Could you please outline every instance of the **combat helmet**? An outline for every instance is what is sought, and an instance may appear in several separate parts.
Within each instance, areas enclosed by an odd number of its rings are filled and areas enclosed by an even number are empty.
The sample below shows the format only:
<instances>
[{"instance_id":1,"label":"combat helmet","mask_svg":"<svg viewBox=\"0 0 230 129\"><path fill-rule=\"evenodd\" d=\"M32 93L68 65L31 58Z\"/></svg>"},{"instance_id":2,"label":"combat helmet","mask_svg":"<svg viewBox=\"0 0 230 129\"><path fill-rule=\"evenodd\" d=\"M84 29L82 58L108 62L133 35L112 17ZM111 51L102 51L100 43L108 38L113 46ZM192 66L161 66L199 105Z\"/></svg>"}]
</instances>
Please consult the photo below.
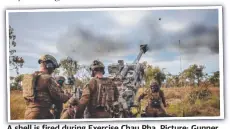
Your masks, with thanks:
<instances>
[{"instance_id":1,"label":"combat helmet","mask_svg":"<svg viewBox=\"0 0 230 129\"><path fill-rule=\"evenodd\" d=\"M59 67L57 60L51 55L47 54L45 55L40 56L40 57L38 61L39 65L40 64L43 62L48 62L53 64L54 69Z\"/></svg>"},{"instance_id":2,"label":"combat helmet","mask_svg":"<svg viewBox=\"0 0 230 129\"><path fill-rule=\"evenodd\" d=\"M105 66L104 65L101 61L97 60L94 60L90 66L90 70L93 71L98 69L102 69L103 70L103 74L104 74L104 70Z\"/></svg>"}]
</instances>

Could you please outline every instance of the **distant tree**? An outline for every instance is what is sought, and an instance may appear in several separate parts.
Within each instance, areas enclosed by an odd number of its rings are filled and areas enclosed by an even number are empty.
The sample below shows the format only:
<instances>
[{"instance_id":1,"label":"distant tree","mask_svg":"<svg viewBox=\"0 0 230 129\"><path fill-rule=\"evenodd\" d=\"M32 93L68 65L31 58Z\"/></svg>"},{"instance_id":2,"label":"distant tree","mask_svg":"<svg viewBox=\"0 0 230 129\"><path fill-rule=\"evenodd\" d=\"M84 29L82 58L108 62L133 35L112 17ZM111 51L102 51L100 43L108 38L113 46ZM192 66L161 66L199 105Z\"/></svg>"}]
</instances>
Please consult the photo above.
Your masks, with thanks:
<instances>
[{"instance_id":1,"label":"distant tree","mask_svg":"<svg viewBox=\"0 0 230 129\"><path fill-rule=\"evenodd\" d=\"M167 86L174 87L179 87L180 85L179 83L180 79L179 81L179 76L177 75L173 75L169 73L166 75L166 82Z\"/></svg>"},{"instance_id":2,"label":"distant tree","mask_svg":"<svg viewBox=\"0 0 230 129\"><path fill-rule=\"evenodd\" d=\"M9 70L15 70L18 75L19 73L19 68L23 68L22 67L24 63L24 59L21 57L15 55L16 51L15 48L17 44L16 41L16 35L14 34L14 30L10 25L9 27L9 62L11 69Z\"/></svg>"},{"instance_id":3,"label":"distant tree","mask_svg":"<svg viewBox=\"0 0 230 129\"><path fill-rule=\"evenodd\" d=\"M22 74L18 75L20 76L15 77L15 82L17 82L17 83L22 81L24 75Z\"/></svg>"},{"instance_id":4,"label":"distant tree","mask_svg":"<svg viewBox=\"0 0 230 129\"><path fill-rule=\"evenodd\" d=\"M164 72L158 67L154 67L151 65L147 65L146 69L145 70L145 74L144 76L147 86L149 86L152 79L155 79L159 84L160 86L162 83L166 78L166 76Z\"/></svg>"},{"instance_id":5,"label":"distant tree","mask_svg":"<svg viewBox=\"0 0 230 129\"><path fill-rule=\"evenodd\" d=\"M21 85L20 84L23 79L24 75L22 74L18 75L17 77L15 77L14 81L15 79L15 83L16 89L21 89Z\"/></svg>"},{"instance_id":6,"label":"distant tree","mask_svg":"<svg viewBox=\"0 0 230 129\"><path fill-rule=\"evenodd\" d=\"M77 61L75 60L70 59L72 58L66 58L68 59L64 59L60 61L60 67L63 69L64 73L63 72L64 75L69 77L75 75L79 69L79 66Z\"/></svg>"},{"instance_id":7,"label":"distant tree","mask_svg":"<svg viewBox=\"0 0 230 129\"><path fill-rule=\"evenodd\" d=\"M215 86L219 87L220 83L219 76L219 71L217 71L212 74L214 75L211 75L209 79L210 83L214 85Z\"/></svg>"},{"instance_id":8,"label":"distant tree","mask_svg":"<svg viewBox=\"0 0 230 129\"><path fill-rule=\"evenodd\" d=\"M85 65L80 65L78 71L76 75L78 79L80 79L84 85L88 83L90 79L91 75L90 67Z\"/></svg>"},{"instance_id":9,"label":"distant tree","mask_svg":"<svg viewBox=\"0 0 230 129\"><path fill-rule=\"evenodd\" d=\"M199 65L199 66L196 64L192 65L188 67L190 68L185 69L181 74L182 75L179 75L184 77L184 79L189 80L190 84L191 85L195 85L195 83L196 81L198 86L199 86L200 80L204 77L205 73L202 71L206 68L202 65Z\"/></svg>"},{"instance_id":10,"label":"distant tree","mask_svg":"<svg viewBox=\"0 0 230 129\"><path fill-rule=\"evenodd\" d=\"M172 75L173 74L170 73L166 74L166 87L172 87L173 85L172 84L173 80L172 79Z\"/></svg>"}]
</instances>

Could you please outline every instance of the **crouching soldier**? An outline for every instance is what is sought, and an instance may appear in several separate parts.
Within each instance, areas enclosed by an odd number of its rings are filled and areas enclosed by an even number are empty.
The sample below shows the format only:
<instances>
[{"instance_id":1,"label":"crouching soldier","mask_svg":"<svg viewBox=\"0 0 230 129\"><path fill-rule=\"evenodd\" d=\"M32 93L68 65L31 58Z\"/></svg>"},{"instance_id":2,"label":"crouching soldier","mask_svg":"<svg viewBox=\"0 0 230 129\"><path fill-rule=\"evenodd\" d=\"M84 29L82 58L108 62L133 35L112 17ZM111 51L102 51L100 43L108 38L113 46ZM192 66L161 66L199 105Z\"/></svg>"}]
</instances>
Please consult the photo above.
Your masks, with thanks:
<instances>
[{"instance_id":1,"label":"crouching soldier","mask_svg":"<svg viewBox=\"0 0 230 129\"><path fill-rule=\"evenodd\" d=\"M76 117L77 119L76 114L78 110L77 105L78 107L79 101L76 97L72 97L68 102L67 108L63 109L61 116L61 119L76 119Z\"/></svg>"},{"instance_id":2,"label":"crouching soldier","mask_svg":"<svg viewBox=\"0 0 230 129\"><path fill-rule=\"evenodd\" d=\"M166 111L165 109L166 105L164 94L162 90L160 90L160 86L159 85L156 81L152 81L151 86L150 84L151 92L150 94L144 93L139 96L138 101L139 103L141 99L143 99L146 95L150 96L148 97L149 101L148 99L148 104L146 108L145 107L145 112L144 117L163 117L167 116Z\"/></svg>"}]
</instances>

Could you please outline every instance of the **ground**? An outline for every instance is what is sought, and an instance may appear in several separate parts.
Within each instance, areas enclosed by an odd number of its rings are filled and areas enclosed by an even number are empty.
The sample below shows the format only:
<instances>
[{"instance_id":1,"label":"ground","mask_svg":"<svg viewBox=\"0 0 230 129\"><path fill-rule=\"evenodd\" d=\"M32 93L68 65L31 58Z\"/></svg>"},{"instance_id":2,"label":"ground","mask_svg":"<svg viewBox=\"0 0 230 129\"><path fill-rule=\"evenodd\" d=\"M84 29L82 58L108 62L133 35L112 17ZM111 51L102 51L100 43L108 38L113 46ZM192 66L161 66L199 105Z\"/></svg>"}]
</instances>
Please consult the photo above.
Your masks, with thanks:
<instances>
[{"instance_id":1,"label":"ground","mask_svg":"<svg viewBox=\"0 0 230 129\"><path fill-rule=\"evenodd\" d=\"M186 116L219 116L220 114L220 109L219 88L217 87L201 88L181 87L179 88L162 88L165 94L166 100L167 104L168 102L168 106L166 109L168 114L179 117ZM12 90L10 96L10 108L11 120L20 119L24 119L25 104L24 100L22 96L22 91L14 90ZM148 98L144 98L144 99L141 103L141 107L143 110L146 105L146 99ZM147 91L147 87L139 90L137 96L144 91Z\"/></svg>"}]
</instances>

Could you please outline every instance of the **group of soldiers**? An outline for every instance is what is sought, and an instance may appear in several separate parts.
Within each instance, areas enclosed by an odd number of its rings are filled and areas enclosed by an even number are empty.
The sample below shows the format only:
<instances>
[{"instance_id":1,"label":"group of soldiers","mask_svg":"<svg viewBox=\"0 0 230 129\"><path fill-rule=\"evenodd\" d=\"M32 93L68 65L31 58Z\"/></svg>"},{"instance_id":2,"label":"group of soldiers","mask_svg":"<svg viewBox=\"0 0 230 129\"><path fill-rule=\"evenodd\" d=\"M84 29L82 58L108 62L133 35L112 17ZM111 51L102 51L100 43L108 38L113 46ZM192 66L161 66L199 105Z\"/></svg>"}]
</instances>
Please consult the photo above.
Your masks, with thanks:
<instances>
[{"instance_id":1,"label":"group of soldiers","mask_svg":"<svg viewBox=\"0 0 230 129\"><path fill-rule=\"evenodd\" d=\"M89 83L84 86L82 93L81 98L77 98L70 94L67 94L61 89L66 78L62 77L53 78L51 75L55 69L59 67L57 60L53 56L49 55L42 55L38 61L40 65L40 70L35 72L24 77L22 81L23 91L23 96L26 102L25 119L72 119L93 118L114 118L118 117L116 113L122 110L121 108L114 109L122 100L119 91L119 87L114 83L112 79L103 76L105 72L105 67L101 61L94 60L90 67L91 73L92 78L90 79ZM151 90L151 94L144 92L139 96L138 101L133 104L132 103L133 107L140 105L140 101L146 96L149 96L148 104L142 117L160 117L166 116L165 108L167 105L165 101L164 93L160 89L160 87L156 81L152 81L150 86ZM122 109L124 113L123 117L130 117L132 113L128 107L131 107L124 104ZM67 103L67 107L63 108L63 103ZM53 105L55 105L55 111L54 109Z\"/></svg>"}]
</instances>

